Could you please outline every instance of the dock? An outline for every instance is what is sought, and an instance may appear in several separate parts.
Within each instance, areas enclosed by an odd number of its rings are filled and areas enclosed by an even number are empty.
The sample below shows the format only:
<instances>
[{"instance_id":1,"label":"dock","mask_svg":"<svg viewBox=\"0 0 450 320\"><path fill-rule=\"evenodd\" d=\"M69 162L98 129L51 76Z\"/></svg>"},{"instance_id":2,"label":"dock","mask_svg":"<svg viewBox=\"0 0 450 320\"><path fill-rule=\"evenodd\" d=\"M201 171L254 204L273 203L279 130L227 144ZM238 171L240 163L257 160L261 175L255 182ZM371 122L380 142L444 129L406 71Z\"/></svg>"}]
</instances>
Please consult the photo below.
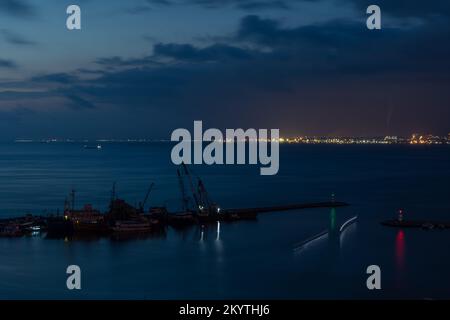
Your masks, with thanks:
<instances>
[{"instance_id":1,"label":"dock","mask_svg":"<svg viewBox=\"0 0 450 320\"><path fill-rule=\"evenodd\" d=\"M283 205L264 207L249 208L233 209L229 209L225 210L226 213L231 214L243 215L248 214L256 214L272 212L276 212L298 210L302 209L323 208L332 208L349 206L349 204L344 202L332 201L327 202L300 203L297 204Z\"/></svg>"},{"instance_id":2,"label":"dock","mask_svg":"<svg viewBox=\"0 0 450 320\"><path fill-rule=\"evenodd\" d=\"M331 202L321 202L303 203L284 205L262 207L227 209L220 209L212 211L205 215L194 212L192 214L194 224L195 223L214 223L218 221L228 222L246 220L255 220L259 214L273 212L291 211L304 209L325 208L331 208L349 206L344 202L329 201Z\"/></svg>"},{"instance_id":3,"label":"dock","mask_svg":"<svg viewBox=\"0 0 450 320\"><path fill-rule=\"evenodd\" d=\"M433 229L450 229L450 222L437 221L421 220L400 220L396 219L398 220L390 220L382 221L381 224L385 226L403 228L412 228Z\"/></svg>"}]
</instances>

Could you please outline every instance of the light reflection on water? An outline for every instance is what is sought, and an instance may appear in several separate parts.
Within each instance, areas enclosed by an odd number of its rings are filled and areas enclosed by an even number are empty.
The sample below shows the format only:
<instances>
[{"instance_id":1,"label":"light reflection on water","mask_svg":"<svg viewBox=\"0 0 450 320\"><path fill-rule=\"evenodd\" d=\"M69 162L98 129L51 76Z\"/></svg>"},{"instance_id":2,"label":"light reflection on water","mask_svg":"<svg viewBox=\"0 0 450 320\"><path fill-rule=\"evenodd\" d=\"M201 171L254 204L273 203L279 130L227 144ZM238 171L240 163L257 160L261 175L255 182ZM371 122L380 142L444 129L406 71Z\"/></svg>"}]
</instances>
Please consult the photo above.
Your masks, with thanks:
<instances>
[{"instance_id":1,"label":"light reflection on water","mask_svg":"<svg viewBox=\"0 0 450 320\"><path fill-rule=\"evenodd\" d=\"M403 281L403 275L405 267L405 232L401 229L400 228L397 232L395 240L395 249L397 280L397 286L399 287L402 285Z\"/></svg>"}]
</instances>

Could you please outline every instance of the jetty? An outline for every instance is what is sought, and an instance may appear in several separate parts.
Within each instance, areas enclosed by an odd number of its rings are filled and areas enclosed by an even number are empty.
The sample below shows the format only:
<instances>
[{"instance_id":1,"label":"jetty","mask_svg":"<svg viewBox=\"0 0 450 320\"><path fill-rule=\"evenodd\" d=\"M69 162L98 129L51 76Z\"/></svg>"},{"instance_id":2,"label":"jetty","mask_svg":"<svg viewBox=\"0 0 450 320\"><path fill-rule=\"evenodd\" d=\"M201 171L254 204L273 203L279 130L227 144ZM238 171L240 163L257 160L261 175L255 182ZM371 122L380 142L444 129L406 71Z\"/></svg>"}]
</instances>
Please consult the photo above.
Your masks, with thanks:
<instances>
[{"instance_id":1,"label":"jetty","mask_svg":"<svg viewBox=\"0 0 450 320\"><path fill-rule=\"evenodd\" d=\"M401 228L411 228L434 229L450 229L450 222L437 221L429 220L398 220L392 219L394 220L390 220L382 221L381 224L385 226Z\"/></svg>"},{"instance_id":2,"label":"jetty","mask_svg":"<svg viewBox=\"0 0 450 320\"><path fill-rule=\"evenodd\" d=\"M275 212L288 211L305 209L318 208L332 208L348 206L349 204L344 202L332 201L327 202L320 202L302 203L286 205L271 206L265 207L248 208L234 209L229 209L224 211L231 214L247 214L254 213L258 214L262 213Z\"/></svg>"},{"instance_id":3,"label":"jetty","mask_svg":"<svg viewBox=\"0 0 450 320\"><path fill-rule=\"evenodd\" d=\"M421 228L426 230L437 229L450 229L450 222L446 221L446 222L442 221L426 220L408 220L404 218L404 210L399 208L398 214L396 219L387 220L381 222L382 225L391 227L404 228Z\"/></svg>"}]
</instances>

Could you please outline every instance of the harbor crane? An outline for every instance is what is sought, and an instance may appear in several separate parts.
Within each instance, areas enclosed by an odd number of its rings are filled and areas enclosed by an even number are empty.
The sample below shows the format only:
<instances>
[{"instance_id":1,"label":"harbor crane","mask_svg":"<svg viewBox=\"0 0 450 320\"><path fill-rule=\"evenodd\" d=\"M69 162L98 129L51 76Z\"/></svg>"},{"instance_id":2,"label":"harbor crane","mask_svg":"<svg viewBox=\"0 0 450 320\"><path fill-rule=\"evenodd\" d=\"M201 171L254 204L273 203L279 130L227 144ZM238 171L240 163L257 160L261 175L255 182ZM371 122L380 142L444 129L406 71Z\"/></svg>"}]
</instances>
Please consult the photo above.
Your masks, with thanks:
<instances>
[{"instance_id":1,"label":"harbor crane","mask_svg":"<svg viewBox=\"0 0 450 320\"><path fill-rule=\"evenodd\" d=\"M151 183L150 187L149 187L147 192L143 201L139 203L139 208L140 212L144 212L144 208L146 203L153 188L155 184L156 183Z\"/></svg>"}]
</instances>

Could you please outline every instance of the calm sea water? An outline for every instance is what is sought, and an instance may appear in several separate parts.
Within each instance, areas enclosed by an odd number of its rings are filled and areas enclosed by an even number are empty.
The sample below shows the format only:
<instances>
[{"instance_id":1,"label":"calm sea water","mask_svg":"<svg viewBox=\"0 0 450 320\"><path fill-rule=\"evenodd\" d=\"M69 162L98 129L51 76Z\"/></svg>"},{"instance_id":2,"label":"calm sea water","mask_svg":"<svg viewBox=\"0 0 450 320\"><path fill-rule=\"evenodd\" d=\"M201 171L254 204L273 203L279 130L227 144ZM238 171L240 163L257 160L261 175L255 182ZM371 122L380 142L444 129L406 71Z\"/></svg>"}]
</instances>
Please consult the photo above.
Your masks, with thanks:
<instances>
[{"instance_id":1,"label":"calm sea water","mask_svg":"<svg viewBox=\"0 0 450 320\"><path fill-rule=\"evenodd\" d=\"M450 219L450 148L446 146L424 147L400 146L383 146L283 145L280 151L281 161L279 174L271 177L260 176L258 167L240 166L194 167L195 173L202 177L212 199L223 207L251 207L311 201L329 200L334 191L337 199L351 203L350 207L335 210L318 209L262 214L256 222L223 223L218 231L214 224L203 230L196 227L181 232L169 228L166 233L145 239L117 240L98 238L74 240L52 240L39 236L0 240L0 299L50 298L65 299L161 299L274 298L305 299L450 298L450 231L399 230L381 226L379 222L394 216L399 207L405 208L407 218ZM149 205L166 205L175 210L180 206L180 195L175 166L170 163L170 145L162 143L126 143L104 144L102 150L87 150L77 143L12 143L0 145L0 217L54 212L63 207L63 201L73 187L76 191L77 206L89 203L100 209L107 209L112 184L116 180L118 195L134 204L142 200L150 183L155 181L156 185L150 196ZM71 264L80 265L82 272L82 291L66 290L66 267ZM372 264L380 265L382 273L382 291L369 291L366 287L366 267ZM296 244L324 230L330 230L329 236L321 238L302 250L295 250ZM342 223L357 214L359 220L341 234L337 231Z\"/></svg>"}]
</instances>

